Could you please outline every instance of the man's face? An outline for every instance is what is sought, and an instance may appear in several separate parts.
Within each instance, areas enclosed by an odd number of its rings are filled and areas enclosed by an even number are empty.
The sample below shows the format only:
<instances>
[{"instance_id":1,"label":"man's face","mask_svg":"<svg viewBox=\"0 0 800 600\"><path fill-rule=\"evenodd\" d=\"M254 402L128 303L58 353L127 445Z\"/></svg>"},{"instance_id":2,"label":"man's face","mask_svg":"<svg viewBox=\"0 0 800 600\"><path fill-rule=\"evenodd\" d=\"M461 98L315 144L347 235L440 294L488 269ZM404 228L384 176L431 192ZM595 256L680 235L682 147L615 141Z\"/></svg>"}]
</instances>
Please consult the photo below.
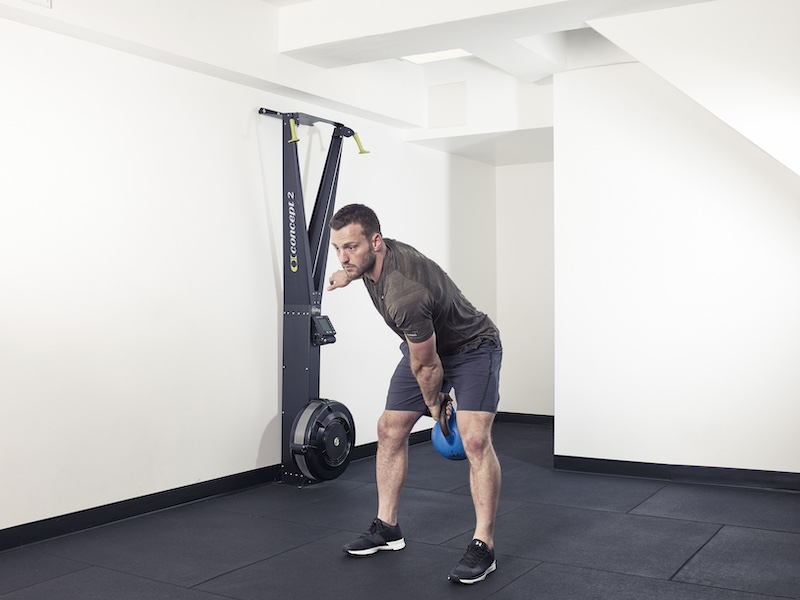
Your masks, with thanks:
<instances>
[{"instance_id":1,"label":"man's face","mask_svg":"<svg viewBox=\"0 0 800 600\"><path fill-rule=\"evenodd\" d=\"M362 227L357 224L351 224L340 229L331 231L331 243L337 254L338 259L347 275L348 279L353 280L359 279L365 274L369 275L375 265L375 255L372 242L368 240Z\"/></svg>"}]
</instances>

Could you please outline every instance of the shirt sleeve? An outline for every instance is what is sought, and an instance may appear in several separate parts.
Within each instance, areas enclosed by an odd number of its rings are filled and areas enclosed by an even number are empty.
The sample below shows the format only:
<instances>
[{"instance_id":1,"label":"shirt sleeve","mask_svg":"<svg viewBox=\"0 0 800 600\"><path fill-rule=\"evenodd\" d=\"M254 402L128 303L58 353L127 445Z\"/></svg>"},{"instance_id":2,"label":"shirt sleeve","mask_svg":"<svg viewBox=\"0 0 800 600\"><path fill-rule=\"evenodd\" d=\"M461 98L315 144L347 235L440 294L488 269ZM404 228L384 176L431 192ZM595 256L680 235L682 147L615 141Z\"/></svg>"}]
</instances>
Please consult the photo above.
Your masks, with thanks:
<instances>
[{"instance_id":1,"label":"shirt sleeve","mask_svg":"<svg viewBox=\"0 0 800 600\"><path fill-rule=\"evenodd\" d=\"M430 293L420 285L416 284L406 288L403 292L396 294L394 299L391 303L389 313L397 329L412 343L424 342L434 334L433 315L433 299Z\"/></svg>"}]
</instances>

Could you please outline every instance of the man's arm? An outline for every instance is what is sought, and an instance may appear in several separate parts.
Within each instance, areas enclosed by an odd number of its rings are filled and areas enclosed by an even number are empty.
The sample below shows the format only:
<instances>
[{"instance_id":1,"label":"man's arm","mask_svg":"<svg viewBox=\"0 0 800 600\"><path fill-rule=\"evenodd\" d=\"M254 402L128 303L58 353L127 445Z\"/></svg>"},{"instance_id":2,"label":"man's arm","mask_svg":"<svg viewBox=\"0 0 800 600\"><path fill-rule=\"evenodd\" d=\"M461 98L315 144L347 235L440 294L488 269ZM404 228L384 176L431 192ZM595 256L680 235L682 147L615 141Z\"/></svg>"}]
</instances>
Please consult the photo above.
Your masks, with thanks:
<instances>
[{"instance_id":1,"label":"man's arm","mask_svg":"<svg viewBox=\"0 0 800 600\"><path fill-rule=\"evenodd\" d=\"M346 272L342 268L332 274L329 278L329 285L326 289L329 291L347 286L350 282L350 280L347 276Z\"/></svg>"},{"instance_id":2,"label":"man's arm","mask_svg":"<svg viewBox=\"0 0 800 600\"><path fill-rule=\"evenodd\" d=\"M443 370L440 358L436 349L436 337L435 332L430 338L423 342L416 343L408 342L412 372L417 380L423 395L424 400L434 420L439 421L442 402L445 396L441 392L443 381Z\"/></svg>"}]
</instances>

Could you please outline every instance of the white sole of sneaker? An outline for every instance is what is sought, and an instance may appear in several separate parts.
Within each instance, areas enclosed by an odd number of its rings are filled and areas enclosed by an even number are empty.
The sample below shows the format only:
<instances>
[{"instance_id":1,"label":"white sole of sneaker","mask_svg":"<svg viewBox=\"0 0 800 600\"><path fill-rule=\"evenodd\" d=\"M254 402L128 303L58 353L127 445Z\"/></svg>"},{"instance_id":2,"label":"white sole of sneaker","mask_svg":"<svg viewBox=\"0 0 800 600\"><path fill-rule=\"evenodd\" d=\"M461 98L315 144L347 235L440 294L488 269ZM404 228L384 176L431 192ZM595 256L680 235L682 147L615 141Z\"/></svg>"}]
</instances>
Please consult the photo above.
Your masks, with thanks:
<instances>
[{"instance_id":1,"label":"white sole of sneaker","mask_svg":"<svg viewBox=\"0 0 800 600\"><path fill-rule=\"evenodd\" d=\"M355 556L366 556L375 554L380 551L397 551L403 549L405 545L404 537L399 540L389 541L384 545L362 550L347 550L348 554Z\"/></svg>"},{"instance_id":2,"label":"white sole of sneaker","mask_svg":"<svg viewBox=\"0 0 800 600\"><path fill-rule=\"evenodd\" d=\"M493 561L491 565L479 576L475 578L471 579L466 579L454 578L450 577L451 581L455 581L459 583L464 584L470 585L484 580L491 573L496 570L496 561Z\"/></svg>"}]
</instances>

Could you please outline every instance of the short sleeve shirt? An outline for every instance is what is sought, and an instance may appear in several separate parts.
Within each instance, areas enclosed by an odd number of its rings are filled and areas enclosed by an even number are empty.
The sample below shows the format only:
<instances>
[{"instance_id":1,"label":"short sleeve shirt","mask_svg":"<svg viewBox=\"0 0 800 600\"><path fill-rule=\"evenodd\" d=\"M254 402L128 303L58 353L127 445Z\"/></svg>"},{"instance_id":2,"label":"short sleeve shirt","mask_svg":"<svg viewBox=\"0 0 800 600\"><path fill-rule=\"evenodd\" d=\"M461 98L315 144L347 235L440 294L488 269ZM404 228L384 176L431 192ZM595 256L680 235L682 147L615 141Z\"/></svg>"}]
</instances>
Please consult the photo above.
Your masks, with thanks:
<instances>
[{"instance_id":1,"label":"short sleeve shirt","mask_svg":"<svg viewBox=\"0 0 800 600\"><path fill-rule=\"evenodd\" d=\"M499 331L488 316L474 307L466 298L451 279L437 264L409 245L384 237L386 252L379 281L373 282L364 276L364 283L375 306L386 322L401 338L413 343L424 342L436 333L437 351L442 356L455 355L465 348L476 348L484 341L489 340L499 344Z\"/></svg>"}]
</instances>

